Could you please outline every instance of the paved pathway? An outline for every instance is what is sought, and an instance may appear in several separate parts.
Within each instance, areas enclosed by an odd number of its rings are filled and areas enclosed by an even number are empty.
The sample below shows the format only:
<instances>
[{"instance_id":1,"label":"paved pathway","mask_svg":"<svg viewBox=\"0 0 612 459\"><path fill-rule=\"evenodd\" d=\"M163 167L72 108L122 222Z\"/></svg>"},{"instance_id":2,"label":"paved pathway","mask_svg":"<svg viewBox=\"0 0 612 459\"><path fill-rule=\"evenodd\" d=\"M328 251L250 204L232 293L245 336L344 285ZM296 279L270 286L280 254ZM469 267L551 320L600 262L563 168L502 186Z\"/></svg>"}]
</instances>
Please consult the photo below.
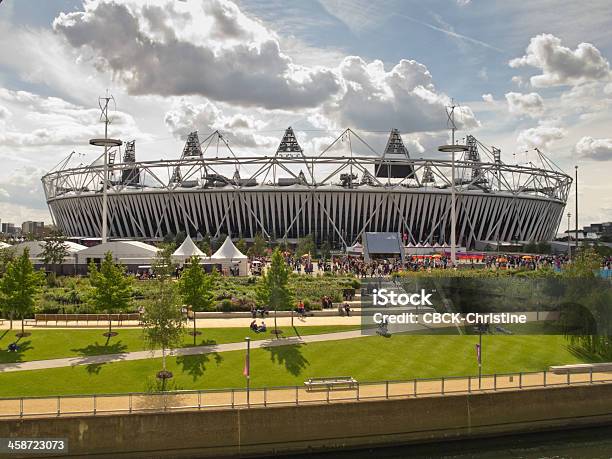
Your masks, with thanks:
<instances>
[{"instance_id":1,"label":"paved pathway","mask_svg":"<svg viewBox=\"0 0 612 459\"><path fill-rule=\"evenodd\" d=\"M0 373L29 370L49 369L82 365L93 365L124 361L131 361L162 357L162 350L153 351L138 351L125 353L83 357L75 357L0 364ZM359 329L351 331L340 332L275 339L253 340L251 344L251 349L299 344L357 338L365 336ZM196 355L241 350L245 350L246 342L235 342L222 344L181 348L170 351L167 355L176 356Z\"/></svg>"}]
</instances>

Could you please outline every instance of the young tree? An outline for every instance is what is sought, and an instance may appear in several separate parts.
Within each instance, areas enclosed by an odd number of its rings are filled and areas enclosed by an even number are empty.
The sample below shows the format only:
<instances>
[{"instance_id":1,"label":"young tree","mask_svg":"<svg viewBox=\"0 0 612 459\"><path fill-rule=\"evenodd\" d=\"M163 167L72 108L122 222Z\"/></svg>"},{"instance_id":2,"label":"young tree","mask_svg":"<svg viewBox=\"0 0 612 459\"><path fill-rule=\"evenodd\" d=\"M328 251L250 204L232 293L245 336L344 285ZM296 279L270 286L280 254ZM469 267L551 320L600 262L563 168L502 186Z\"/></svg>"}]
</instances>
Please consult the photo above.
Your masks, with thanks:
<instances>
[{"instance_id":1,"label":"young tree","mask_svg":"<svg viewBox=\"0 0 612 459\"><path fill-rule=\"evenodd\" d=\"M194 327L192 334L194 337L194 346L196 342L196 336L199 334L196 329L196 325L195 312L210 309L214 303L213 291L216 275L216 273L206 274L200 265L198 257L192 257L183 271L179 280L179 288L184 303L192 308L194 315L193 317Z\"/></svg>"},{"instance_id":2,"label":"young tree","mask_svg":"<svg viewBox=\"0 0 612 459\"><path fill-rule=\"evenodd\" d=\"M240 239L239 239L235 245L236 247L241 253L246 254L248 249L247 246L246 241L242 238Z\"/></svg>"},{"instance_id":3,"label":"young tree","mask_svg":"<svg viewBox=\"0 0 612 459\"><path fill-rule=\"evenodd\" d=\"M314 254L316 247L312 235L307 235L307 236L300 238L297 245L295 254L298 258L306 254Z\"/></svg>"},{"instance_id":4,"label":"young tree","mask_svg":"<svg viewBox=\"0 0 612 459\"><path fill-rule=\"evenodd\" d=\"M20 256L9 263L0 285L3 296L3 301L6 311L10 316L12 330L12 319L19 318L22 322L20 336L26 336L24 328L24 319L32 313L34 305L34 297L39 290L44 278L44 274L38 271L35 271L29 257L29 250L26 248Z\"/></svg>"},{"instance_id":5,"label":"young tree","mask_svg":"<svg viewBox=\"0 0 612 459\"><path fill-rule=\"evenodd\" d=\"M176 292L172 280L173 266L171 258L172 250L171 246L162 247L154 264L153 268L157 278L157 291L154 299L145 306L143 317L145 340L151 349L162 348L162 370L157 376L164 381L172 377L172 373L166 370L166 350L175 347L179 344L183 327L182 316Z\"/></svg>"},{"instance_id":6,"label":"young tree","mask_svg":"<svg viewBox=\"0 0 612 459\"><path fill-rule=\"evenodd\" d=\"M267 248L267 244L261 233L256 233L253 243L249 249L247 254L251 257L258 256L264 256Z\"/></svg>"},{"instance_id":7,"label":"young tree","mask_svg":"<svg viewBox=\"0 0 612 459\"><path fill-rule=\"evenodd\" d=\"M274 310L274 328L273 332L278 336L279 332L277 325L277 309L293 304L293 296L288 286L288 282L290 269L285 262L280 251L277 248L273 253L269 269L264 273L260 279L257 291L258 301Z\"/></svg>"},{"instance_id":8,"label":"young tree","mask_svg":"<svg viewBox=\"0 0 612 459\"><path fill-rule=\"evenodd\" d=\"M92 261L89 266L89 278L92 288L90 299L97 310L107 312L109 320L109 324L108 332L103 335L109 338L116 335L112 330L111 312L121 312L127 310L131 304L132 298L132 279L126 275L124 266L114 263L110 250L105 256L99 268Z\"/></svg>"},{"instance_id":9,"label":"young tree","mask_svg":"<svg viewBox=\"0 0 612 459\"><path fill-rule=\"evenodd\" d=\"M59 265L63 263L65 258L68 256L68 247L63 236L60 232L55 232L42 244L43 248L41 257L48 270L49 266Z\"/></svg>"}]
</instances>

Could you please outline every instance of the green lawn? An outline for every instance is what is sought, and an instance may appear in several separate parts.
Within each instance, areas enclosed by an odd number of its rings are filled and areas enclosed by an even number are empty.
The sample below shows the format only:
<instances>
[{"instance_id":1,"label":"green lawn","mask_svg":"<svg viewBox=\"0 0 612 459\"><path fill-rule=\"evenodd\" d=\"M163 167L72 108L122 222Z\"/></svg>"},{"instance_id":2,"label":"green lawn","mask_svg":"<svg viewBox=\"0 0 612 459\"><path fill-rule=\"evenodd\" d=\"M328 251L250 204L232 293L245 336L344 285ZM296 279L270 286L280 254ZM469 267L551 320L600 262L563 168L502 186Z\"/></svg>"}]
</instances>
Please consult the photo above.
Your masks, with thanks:
<instances>
[{"instance_id":1,"label":"green lawn","mask_svg":"<svg viewBox=\"0 0 612 459\"><path fill-rule=\"evenodd\" d=\"M16 340L15 335L21 330L0 330L0 363L7 363L68 357L88 356L146 350L142 329L126 329L114 328L118 335L107 340L102 334L107 330L101 329L46 329L28 330L32 335L17 340L21 350L17 352L7 352L8 345ZM269 339L274 336L269 333L255 333L248 328L222 328L200 329L202 334L196 337L196 345L218 344L243 341L248 336L253 340ZM280 327L283 331L283 336L309 335L359 329L359 325L345 326L324 326ZM193 346L193 336L186 334L191 329L187 329L181 347Z\"/></svg>"},{"instance_id":2,"label":"green lawn","mask_svg":"<svg viewBox=\"0 0 612 459\"><path fill-rule=\"evenodd\" d=\"M361 381L468 375L478 374L474 346L479 341L477 336L425 335L397 335L390 338L376 336L348 340L295 345L253 350L251 363L253 387L303 384L308 377L350 375ZM145 391L161 365L159 358L139 361L0 374L0 396L19 396L100 393L138 392ZM483 336L483 373L495 373L542 370L551 365L577 363L582 361L568 350L566 338L557 335L535 336L487 336ZM176 389L190 389L244 387L245 379L242 374L245 352L235 351L215 354L172 358L168 360L170 370L174 372Z\"/></svg>"}]
</instances>

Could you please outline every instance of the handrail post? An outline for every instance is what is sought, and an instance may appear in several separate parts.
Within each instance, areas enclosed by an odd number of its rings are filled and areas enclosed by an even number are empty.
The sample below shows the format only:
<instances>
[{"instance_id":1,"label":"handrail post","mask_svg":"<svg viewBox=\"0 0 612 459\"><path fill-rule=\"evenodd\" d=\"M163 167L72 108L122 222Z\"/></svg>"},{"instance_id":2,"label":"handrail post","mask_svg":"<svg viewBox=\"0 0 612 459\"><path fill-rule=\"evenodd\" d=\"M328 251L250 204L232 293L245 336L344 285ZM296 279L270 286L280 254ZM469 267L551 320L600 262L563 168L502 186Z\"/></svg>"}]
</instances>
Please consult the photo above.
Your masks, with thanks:
<instances>
[{"instance_id":1,"label":"handrail post","mask_svg":"<svg viewBox=\"0 0 612 459\"><path fill-rule=\"evenodd\" d=\"M235 406L235 391L232 387L231 392L231 406L233 410Z\"/></svg>"},{"instance_id":2,"label":"handrail post","mask_svg":"<svg viewBox=\"0 0 612 459\"><path fill-rule=\"evenodd\" d=\"M326 400L328 404L330 401L330 387L331 386L327 385L327 389Z\"/></svg>"},{"instance_id":3,"label":"handrail post","mask_svg":"<svg viewBox=\"0 0 612 459\"><path fill-rule=\"evenodd\" d=\"M568 369L567 374L567 385L570 385L570 372Z\"/></svg>"},{"instance_id":4,"label":"handrail post","mask_svg":"<svg viewBox=\"0 0 612 459\"><path fill-rule=\"evenodd\" d=\"M129 403L129 413L132 413L132 393L129 393L128 399Z\"/></svg>"},{"instance_id":5,"label":"handrail post","mask_svg":"<svg viewBox=\"0 0 612 459\"><path fill-rule=\"evenodd\" d=\"M547 385L547 372L545 369L543 372L543 384L545 388Z\"/></svg>"},{"instance_id":6,"label":"handrail post","mask_svg":"<svg viewBox=\"0 0 612 459\"><path fill-rule=\"evenodd\" d=\"M360 399L360 385L358 381L357 383L357 391L356 396L358 402Z\"/></svg>"},{"instance_id":7,"label":"handrail post","mask_svg":"<svg viewBox=\"0 0 612 459\"><path fill-rule=\"evenodd\" d=\"M413 381L413 386L414 396L416 399L417 395L417 380L416 377Z\"/></svg>"},{"instance_id":8,"label":"handrail post","mask_svg":"<svg viewBox=\"0 0 612 459\"><path fill-rule=\"evenodd\" d=\"M593 384L593 367L590 367L590 378L589 380L590 384Z\"/></svg>"},{"instance_id":9,"label":"handrail post","mask_svg":"<svg viewBox=\"0 0 612 459\"><path fill-rule=\"evenodd\" d=\"M471 393L471 375L469 375L468 378L468 393Z\"/></svg>"},{"instance_id":10,"label":"handrail post","mask_svg":"<svg viewBox=\"0 0 612 459\"><path fill-rule=\"evenodd\" d=\"M268 406L267 405L267 387L265 387L264 386L263 391L264 407Z\"/></svg>"},{"instance_id":11,"label":"handrail post","mask_svg":"<svg viewBox=\"0 0 612 459\"><path fill-rule=\"evenodd\" d=\"M386 386L385 391L386 400L387 399L389 399L389 382L387 379L385 386Z\"/></svg>"},{"instance_id":12,"label":"handrail post","mask_svg":"<svg viewBox=\"0 0 612 459\"><path fill-rule=\"evenodd\" d=\"M519 389L522 389L522 372L519 372Z\"/></svg>"},{"instance_id":13,"label":"handrail post","mask_svg":"<svg viewBox=\"0 0 612 459\"><path fill-rule=\"evenodd\" d=\"M60 396L57 396L57 415L59 418L61 410L60 407Z\"/></svg>"},{"instance_id":14,"label":"handrail post","mask_svg":"<svg viewBox=\"0 0 612 459\"><path fill-rule=\"evenodd\" d=\"M97 410L97 398L95 393L93 396L93 414L95 417Z\"/></svg>"},{"instance_id":15,"label":"handrail post","mask_svg":"<svg viewBox=\"0 0 612 459\"><path fill-rule=\"evenodd\" d=\"M201 410L201 390L198 390L198 409Z\"/></svg>"},{"instance_id":16,"label":"handrail post","mask_svg":"<svg viewBox=\"0 0 612 459\"><path fill-rule=\"evenodd\" d=\"M444 395L445 393L445 379L446 378L442 377L441 382L441 395Z\"/></svg>"},{"instance_id":17,"label":"handrail post","mask_svg":"<svg viewBox=\"0 0 612 459\"><path fill-rule=\"evenodd\" d=\"M295 387L295 403L297 407L299 404L299 389L297 385Z\"/></svg>"},{"instance_id":18,"label":"handrail post","mask_svg":"<svg viewBox=\"0 0 612 459\"><path fill-rule=\"evenodd\" d=\"M22 396L20 399L20 418L24 417L23 416L23 404L24 406L23 400L24 400Z\"/></svg>"},{"instance_id":19,"label":"handrail post","mask_svg":"<svg viewBox=\"0 0 612 459\"><path fill-rule=\"evenodd\" d=\"M494 373L494 385L493 390L496 391L497 391L497 375L498 374Z\"/></svg>"}]
</instances>

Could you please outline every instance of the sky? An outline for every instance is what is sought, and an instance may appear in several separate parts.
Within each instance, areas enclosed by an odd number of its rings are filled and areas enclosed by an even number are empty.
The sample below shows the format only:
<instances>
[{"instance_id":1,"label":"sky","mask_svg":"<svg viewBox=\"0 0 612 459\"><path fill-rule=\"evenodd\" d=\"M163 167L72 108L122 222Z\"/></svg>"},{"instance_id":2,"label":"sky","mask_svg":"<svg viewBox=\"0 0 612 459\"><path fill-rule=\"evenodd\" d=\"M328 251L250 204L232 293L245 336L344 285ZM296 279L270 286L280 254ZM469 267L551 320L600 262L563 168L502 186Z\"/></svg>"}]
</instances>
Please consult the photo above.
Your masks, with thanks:
<instances>
[{"instance_id":1,"label":"sky","mask_svg":"<svg viewBox=\"0 0 612 459\"><path fill-rule=\"evenodd\" d=\"M485 0L182 0L5 0L0 3L0 220L17 223L27 220L51 221L39 179L74 151L70 165L89 164L101 154L87 142L103 133L97 98L112 94L110 135L125 140L135 139L137 160L179 158L187 133L197 129L201 139L215 130L222 132L237 155L273 154L286 126L292 126L307 155L320 152L346 128L354 129L378 152L384 147L389 129L399 128L412 157L440 157L436 147L449 141L445 110L452 100L458 104L458 139L472 133L483 143L501 148L503 162L520 165L534 160L536 147L568 174L579 166L580 225L612 220L612 76L609 60L612 55L612 11L608 1L542 0L519 2ZM567 209L574 212L573 189Z\"/></svg>"}]
</instances>

